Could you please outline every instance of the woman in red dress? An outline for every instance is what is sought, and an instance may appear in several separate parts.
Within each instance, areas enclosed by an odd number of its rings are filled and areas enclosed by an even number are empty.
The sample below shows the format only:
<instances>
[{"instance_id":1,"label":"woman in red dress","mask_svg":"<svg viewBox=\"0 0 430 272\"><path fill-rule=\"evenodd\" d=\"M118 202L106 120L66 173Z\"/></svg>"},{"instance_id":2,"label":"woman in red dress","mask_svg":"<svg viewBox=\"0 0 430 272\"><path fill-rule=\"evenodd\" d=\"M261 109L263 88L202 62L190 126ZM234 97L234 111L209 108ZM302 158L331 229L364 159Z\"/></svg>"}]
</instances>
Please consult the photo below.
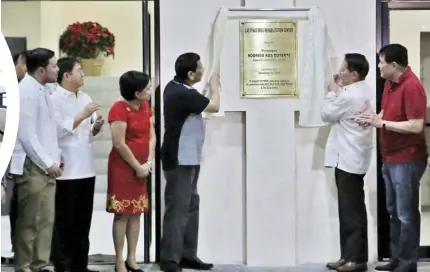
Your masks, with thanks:
<instances>
[{"instance_id":1,"label":"woman in red dress","mask_svg":"<svg viewBox=\"0 0 430 272\"><path fill-rule=\"evenodd\" d=\"M129 71L122 75L119 81L121 95L123 99L115 102L109 112L108 117L111 130L113 147L109 155L108 168L107 212L114 213L113 230L113 237L116 254L116 271L121 272L129 271L142 272L136 262L136 248L138 240L140 227L140 215L148 210L149 206L146 188L146 177L151 173L151 161L154 155L156 137L153 126L151 110L148 102L151 95L151 84L148 75L135 71ZM127 258L124 262L123 256L124 240L126 236L128 247Z\"/></svg>"}]
</instances>

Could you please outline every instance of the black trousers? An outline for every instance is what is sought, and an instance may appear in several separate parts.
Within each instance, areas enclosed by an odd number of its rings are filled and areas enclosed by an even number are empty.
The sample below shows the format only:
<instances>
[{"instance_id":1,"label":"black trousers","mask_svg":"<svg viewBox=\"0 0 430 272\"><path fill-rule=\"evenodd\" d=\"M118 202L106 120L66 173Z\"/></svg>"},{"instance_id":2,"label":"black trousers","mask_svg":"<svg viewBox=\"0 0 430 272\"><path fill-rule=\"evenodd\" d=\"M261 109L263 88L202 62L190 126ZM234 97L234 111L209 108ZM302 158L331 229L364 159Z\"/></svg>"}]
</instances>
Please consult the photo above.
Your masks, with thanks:
<instances>
[{"instance_id":1,"label":"black trousers","mask_svg":"<svg viewBox=\"0 0 430 272\"><path fill-rule=\"evenodd\" d=\"M367 216L364 191L364 175L349 173L335 167L335 176L338 193L339 222L340 228L340 236L341 258L351 262L362 263L366 263L368 260L368 246L367 223Z\"/></svg>"},{"instance_id":2,"label":"black trousers","mask_svg":"<svg viewBox=\"0 0 430 272\"><path fill-rule=\"evenodd\" d=\"M52 252L55 270L59 272L64 271L83 271L87 268L88 262L88 256L90 244L89 241L89 236L92 218L95 181L95 177L72 180L58 180L56 191L56 202L55 219Z\"/></svg>"}]
</instances>

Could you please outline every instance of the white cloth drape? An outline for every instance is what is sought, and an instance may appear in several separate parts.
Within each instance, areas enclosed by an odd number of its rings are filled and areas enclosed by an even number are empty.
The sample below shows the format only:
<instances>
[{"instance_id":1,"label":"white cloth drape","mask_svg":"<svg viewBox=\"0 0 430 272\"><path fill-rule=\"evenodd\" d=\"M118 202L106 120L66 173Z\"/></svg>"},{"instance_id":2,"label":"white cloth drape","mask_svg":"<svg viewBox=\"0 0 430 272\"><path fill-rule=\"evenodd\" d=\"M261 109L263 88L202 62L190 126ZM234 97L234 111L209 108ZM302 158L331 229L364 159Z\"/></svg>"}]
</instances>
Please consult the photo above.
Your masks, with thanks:
<instances>
[{"instance_id":1,"label":"white cloth drape","mask_svg":"<svg viewBox=\"0 0 430 272\"><path fill-rule=\"evenodd\" d=\"M300 112L299 125L307 127L317 127L325 125L320 116L320 111L325 95L325 62L326 58L325 49L325 24L324 19L318 7L311 7L308 14L309 22L305 36L304 62L302 67L299 85L300 95ZM213 73L220 73L220 65L221 53L224 46L224 38L228 17L228 9L222 6L219 10L214 22L211 34L209 38L206 54L204 61L207 69L203 79L205 86ZM215 114L205 114L206 119L212 116L224 116L224 113L221 100L221 108L219 112ZM209 98L210 92L206 89L201 93Z\"/></svg>"},{"instance_id":2,"label":"white cloth drape","mask_svg":"<svg viewBox=\"0 0 430 272\"><path fill-rule=\"evenodd\" d=\"M326 58L325 49L325 24L324 19L318 7L311 7L308 15L309 21L309 25L306 33L305 42L304 63L303 63L299 85L300 95L300 110L299 125L306 127L318 127L326 125L321 119L320 112L322 104L324 100L325 92L325 62Z\"/></svg>"},{"instance_id":3,"label":"white cloth drape","mask_svg":"<svg viewBox=\"0 0 430 272\"><path fill-rule=\"evenodd\" d=\"M226 26L228 18L228 9L223 7L219 9L219 10L214 22L211 35L209 39L207 51L204 60L206 62L205 67L208 68L206 73L204 75L203 82L206 84L209 80L212 74L216 73L220 74L220 64L221 54L224 44L224 37L226 30ZM204 113L204 118L209 118L213 116L224 116L224 113L221 100L219 113ZM204 89L202 94L208 97L210 96L210 91Z\"/></svg>"}]
</instances>

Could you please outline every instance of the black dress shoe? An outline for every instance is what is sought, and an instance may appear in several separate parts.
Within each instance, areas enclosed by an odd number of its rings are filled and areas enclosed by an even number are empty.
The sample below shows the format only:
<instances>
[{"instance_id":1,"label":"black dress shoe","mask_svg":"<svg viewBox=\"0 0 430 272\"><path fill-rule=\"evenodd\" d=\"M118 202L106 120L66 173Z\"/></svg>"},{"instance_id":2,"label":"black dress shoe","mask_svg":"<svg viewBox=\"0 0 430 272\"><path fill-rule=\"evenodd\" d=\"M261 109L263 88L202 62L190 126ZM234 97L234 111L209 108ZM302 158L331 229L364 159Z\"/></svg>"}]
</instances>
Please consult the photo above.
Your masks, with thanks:
<instances>
[{"instance_id":1,"label":"black dress shoe","mask_svg":"<svg viewBox=\"0 0 430 272\"><path fill-rule=\"evenodd\" d=\"M399 265L399 261L397 260L390 260L390 262L386 264L382 265L379 265L375 267L375 270L380 271L391 271L395 270L398 266Z\"/></svg>"},{"instance_id":2,"label":"black dress shoe","mask_svg":"<svg viewBox=\"0 0 430 272\"><path fill-rule=\"evenodd\" d=\"M1 257L1 263L4 264L13 264L14 262L14 258L5 257Z\"/></svg>"},{"instance_id":3,"label":"black dress shoe","mask_svg":"<svg viewBox=\"0 0 430 272\"><path fill-rule=\"evenodd\" d=\"M65 263L61 263L57 262L54 266L54 272L76 272L80 271L78 269L74 270L69 267L70 266L63 264Z\"/></svg>"},{"instance_id":4,"label":"black dress shoe","mask_svg":"<svg viewBox=\"0 0 430 272\"><path fill-rule=\"evenodd\" d=\"M407 265L400 265L392 271L395 272L417 272L417 264L409 264Z\"/></svg>"},{"instance_id":5,"label":"black dress shoe","mask_svg":"<svg viewBox=\"0 0 430 272\"><path fill-rule=\"evenodd\" d=\"M180 266L176 263L172 261L161 261L160 264L160 270L166 272L181 272L182 270L181 266Z\"/></svg>"},{"instance_id":6,"label":"black dress shoe","mask_svg":"<svg viewBox=\"0 0 430 272\"><path fill-rule=\"evenodd\" d=\"M367 264L365 263L358 263L352 262L348 262L343 265L337 268L336 270L339 272L362 272L367 271Z\"/></svg>"},{"instance_id":7,"label":"black dress shoe","mask_svg":"<svg viewBox=\"0 0 430 272\"><path fill-rule=\"evenodd\" d=\"M346 260L345 259L341 259L335 262L331 262L326 264L326 267L330 270L335 270L346 263Z\"/></svg>"},{"instance_id":8,"label":"black dress shoe","mask_svg":"<svg viewBox=\"0 0 430 272\"><path fill-rule=\"evenodd\" d=\"M211 270L214 266L213 264L209 263L205 263L198 258L196 257L192 258L183 258L180 262L180 266L183 268L197 270Z\"/></svg>"},{"instance_id":9,"label":"black dress shoe","mask_svg":"<svg viewBox=\"0 0 430 272\"><path fill-rule=\"evenodd\" d=\"M100 272L98 270L94 270L87 268L84 269L76 271L77 272Z\"/></svg>"},{"instance_id":10,"label":"black dress shoe","mask_svg":"<svg viewBox=\"0 0 430 272\"><path fill-rule=\"evenodd\" d=\"M135 269L130 266L127 262L126 260L125 262L125 266L128 272L144 272L143 270L139 268Z\"/></svg>"}]
</instances>

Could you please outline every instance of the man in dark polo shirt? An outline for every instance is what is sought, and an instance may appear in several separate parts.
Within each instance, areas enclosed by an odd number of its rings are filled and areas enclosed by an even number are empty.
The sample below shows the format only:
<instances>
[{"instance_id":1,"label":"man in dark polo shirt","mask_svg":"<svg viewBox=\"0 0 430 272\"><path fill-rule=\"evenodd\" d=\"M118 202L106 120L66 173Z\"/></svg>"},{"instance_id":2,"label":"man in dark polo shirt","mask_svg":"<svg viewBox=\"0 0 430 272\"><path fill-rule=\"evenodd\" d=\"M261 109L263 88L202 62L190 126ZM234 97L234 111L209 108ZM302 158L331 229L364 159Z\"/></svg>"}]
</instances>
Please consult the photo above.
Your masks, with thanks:
<instances>
[{"instance_id":1,"label":"man in dark polo shirt","mask_svg":"<svg viewBox=\"0 0 430 272\"><path fill-rule=\"evenodd\" d=\"M199 219L199 196L197 190L197 183L199 175L202 151L205 135L205 127L202 112L218 112L220 101L219 93L220 83L218 75L212 75L207 87L210 88L210 98L206 97L193 88L193 85L201 80L204 70L198 54L194 53L185 53L178 57L175 64L176 77L167 84L163 92L165 132L161 150L162 164L166 181L165 194L165 211L163 223L163 235L161 243L161 255L160 270L167 272L176 272L186 268L200 270L210 270L214 265L202 261L196 257L197 252Z\"/></svg>"},{"instance_id":2,"label":"man in dark polo shirt","mask_svg":"<svg viewBox=\"0 0 430 272\"><path fill-rule=\"evenodd\" d=\"M418 254L420 239L420 224L419 195L420 181L426 168L427 150L424 129L424 121L426 113L427 100L424 88L420 80L412 71L408 64L408 55L407 50L404 46L397 44L391 44L382 48L379 53L380 59L379 67L383 78L387 79L384 88L382 100L382 111L377 115L373 113L363 113L357 120L362 123L366 123L380 129L380 148L383 162L382 171L386 188L387 209L390 215L391 245L391 261L387 264L375 267L378 271L417 271Z\"/></svg>"}]
</instances>

